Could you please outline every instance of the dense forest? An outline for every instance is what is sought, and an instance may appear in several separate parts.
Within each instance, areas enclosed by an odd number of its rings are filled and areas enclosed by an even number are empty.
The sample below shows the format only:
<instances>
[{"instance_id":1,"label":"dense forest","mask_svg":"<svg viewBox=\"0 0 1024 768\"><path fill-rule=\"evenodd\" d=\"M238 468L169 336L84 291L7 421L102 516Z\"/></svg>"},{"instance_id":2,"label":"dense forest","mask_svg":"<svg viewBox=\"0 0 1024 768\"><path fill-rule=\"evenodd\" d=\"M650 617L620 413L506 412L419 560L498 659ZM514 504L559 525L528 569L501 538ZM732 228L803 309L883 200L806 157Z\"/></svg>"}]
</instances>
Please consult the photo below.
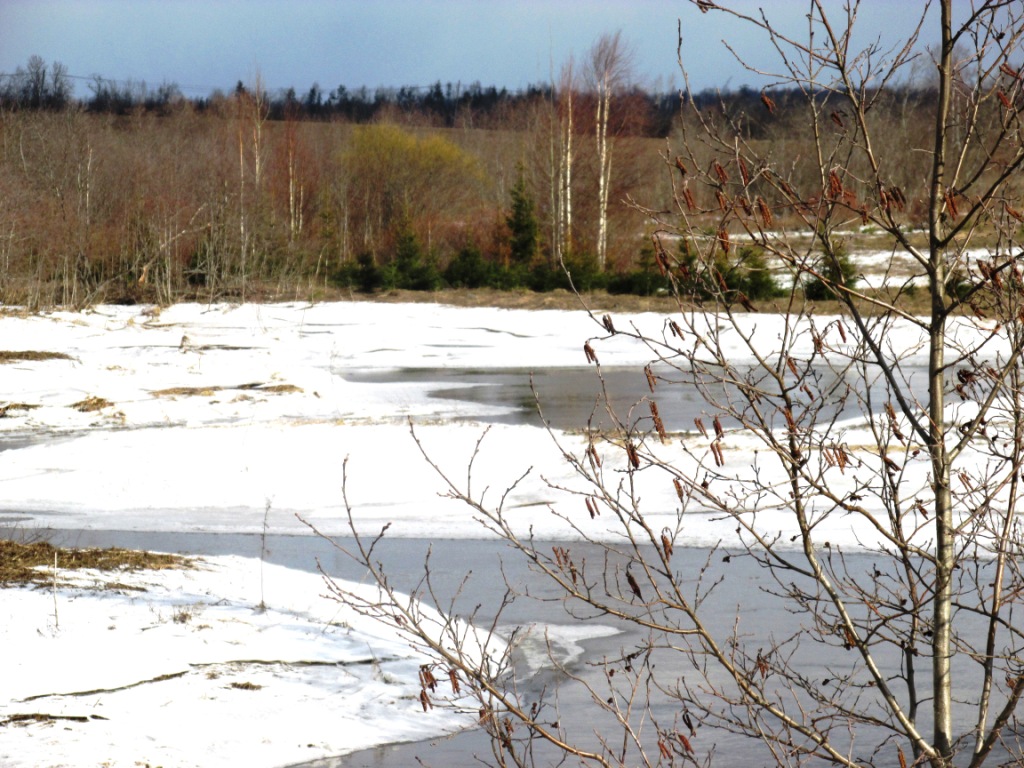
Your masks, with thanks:
<instances>
[{"instance_id":1,"label":"dense forest","mask_svg":"<svg viewBox=\"0 0 1024 768\"><path fill-rule=\"evenodd\" d=\"M316 298L341 291L430 290L459 286L543 290L565 287L644 293L664 290L667 246L684 266L703 245L672 240L665 223L686 215L702 221L722 272L755 298L770 296L776 289L756 249L736 247L747 227L780 227L794 207L823 203L796 190L822 188L814 158L794 163L787 179L767 179L745 164L743 145L730 158L689 139L697 123L738 129L750 146L800 158L800 143L812 149L814 130L846 130L841 116L820 100L822 123L789 106L799 94L779 90L657 94L637 86L629 72L627 52L615 34L601 38L580 66L566 65L555 82L513 92L495 87L444 85L416 88L270 92L258 81L200 98L185 98L172 83L155 87L92 78L86 95L77 95L65 67L36 57L0 82L0 301L36 306L193 299ZM894 145L891 191L843 188L840 202L858 225L865 200L882 195L913 212L925 174L926 153L915 153L916 123L934 102L929 88L905 86L875 95L872 119L884 123Z\"/></svg>"}]
</instances>

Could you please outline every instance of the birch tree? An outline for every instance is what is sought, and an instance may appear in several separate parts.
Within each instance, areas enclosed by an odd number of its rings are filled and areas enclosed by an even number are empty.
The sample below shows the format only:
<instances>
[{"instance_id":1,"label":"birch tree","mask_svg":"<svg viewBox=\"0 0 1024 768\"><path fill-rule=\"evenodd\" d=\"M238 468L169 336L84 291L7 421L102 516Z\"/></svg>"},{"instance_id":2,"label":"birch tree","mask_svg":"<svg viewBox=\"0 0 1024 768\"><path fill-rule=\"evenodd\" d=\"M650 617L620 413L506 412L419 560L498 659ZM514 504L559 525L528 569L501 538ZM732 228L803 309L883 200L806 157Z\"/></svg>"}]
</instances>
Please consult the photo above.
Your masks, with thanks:
<instances>
[{"instance_id":1,"label":"birch tree","mask_svg":"<svg viewBox=\"0 0 1024 768\"><path fill-rule=\"evenodd\" d=\"M564 257L572 252L573 210L573 171L576 151L574 141L577 129L574 112L577 86L574 60L571 56L561 68L558 83L552 82L552 127L550 167L551 191L552 195L551 208L554 214L551 218L552 234L552 266L556 268L563 263Z\"/></svg>"},{"instance_id":2,"label":"birch tree","mask_svg":"<svg viewBox=\"0 0 1024 768\"><path fill-rule=\"evenodd\" d=\"M594 130L598 168L598 229L596 243L596 256L599 268L604 270L607 259L609 190L612 164L613 135L609 136L610 115L613 97L628 83L633 64L633 53L623 40L620 31L610 34L602 35L589 51L586 76L595 98Z\"/></svg>"},{"instance_id":3,"label":"birch tree","mask_svg":"<svg viewBox=\"0 0 1024 768\"><path fill-rule=\"evenodd\" d=\"M251 92L247 91L239 85L236 95L238 163L238 195L239 247L238 273L241 295L244 300L255 247L255 223L258 219L262 204L265 165L267 156L265 129L269 114L269 107L261 75L257 73Z\"/></svg>"}]
</instances>

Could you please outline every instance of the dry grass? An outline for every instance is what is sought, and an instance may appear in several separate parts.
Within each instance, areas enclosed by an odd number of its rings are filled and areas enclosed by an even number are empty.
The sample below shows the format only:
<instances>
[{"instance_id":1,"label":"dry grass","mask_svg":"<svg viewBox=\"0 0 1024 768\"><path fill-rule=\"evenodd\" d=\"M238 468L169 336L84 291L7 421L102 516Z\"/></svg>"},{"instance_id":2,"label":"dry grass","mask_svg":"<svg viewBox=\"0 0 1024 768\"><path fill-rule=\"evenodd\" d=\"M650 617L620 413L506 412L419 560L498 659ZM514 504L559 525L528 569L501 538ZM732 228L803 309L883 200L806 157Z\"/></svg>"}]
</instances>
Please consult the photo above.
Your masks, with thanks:
<instances>
[{"instance_id":1,"label":"dry grass","mask_svg":"<svg viewBox=\"0 0 1024 768\"><path fill-rule=\"evenodd\" d=\"M396 290L370 295L361 294L347 295L343 298L354 301L366 301L390 303L437 303L451 306L468 307L491 307L536 310L545 309L568 310L579 310L585 307L599 308L603 311L632 312L660 311L667 312L678 310L678 302L667 296L610 295L604 292L595 292L579 296L562 289L541 293L529 291L501 291L490 289L448 289L436 292Z\"/></svg>"},{"instance_id":2,"label":"dry grass","mask_svg":"<svg viewBox=\"0 0 1024 768\"><path fill-rule=\"evenodd\" d=\"M258 391L263 392L279 394L285 394L300 393L304 392L301 388L290 384L279 384L277 385L268 385L257 387Z\"/></svg>"},{"instance_id":3,"label":"dry grass","mask_svg":"<svg viewBox=\"0 0 1024 768\"><path fill-rule=\"evenodd\" d=\"M679 311L679 301L669 296L615 295L600 291L579 295L563 290L539 293L527 291L500 291L488 289L450 289L436 292L397 290L371 295L358 294L341 297L346 300L392 303L434 303L462 307L490 307L533 310L576 310L589 309L595 312L630 313L652 312L671 314ZM895 301L902 310L911 314L926 314L930 308L927 289L897 296L893 290L865 291L865 294L880 301ZM843 308L836 300L806 301L806 308L819 315L839 313ZM786 298L752 302L761 313L786 312L789 308ZM882 311L881 305L868 301L858 301L859 310L871 317ZM737 303L732 310L741 314L746 311Z\"/></svg>"},{"instance_id":4,"label":"dry grass","mask_svg":"<svg viewBox=\"0 0 1024 768\"><path fill-rule=\"evenodd\" d=\"M152 395L159 397L196 396L209 396L223 390L223 387L212 386L210 387L173 387L159 390L151 391Z\"/></svg>"},{"instance_id":5,"label":"dry grass","mask_svg":"<svg viewBox=\"0 0 1024 768\"><path fill-rule=\"evenodd\" d=\"M159 570L191 567L193 561L182 556L116 548L100 549L72 549L58 548L46 542L22 543L0 539L0 585L44 583L52 583L53 573L42 569L52 569L56 555L58 568L64 570L91 569L105 571L122 571Z\"/></svg>"},{"instance_id":6,"label":"dry grass","mask_svg":"<svg viewBox=\"0 0 1024 768\"><path fill-rule=\"evenodd\" d=\"M90 397L72 404L71 407L83 413L95 412L114 405L113 403L103 398L94 396Z\"/></svg>"},{"instance_id":7,"label":"dry grass","mask_svg":"<svg viewBox=\"0 0 1024 768\"><path fill-rule=\"evenodd\" d=\"M229 386L220 386L216 385L199 387L174 387L151 391L152 395L158 397L199 396L210 396L220 392L232 390L249 391L254 391L277 394L302 393L302 389L294 385L288 384L267 384L258 382Z\"/></svg>"},{"instance_id":8,"label":"dry grass","mask_svg":"<svg viewBox=\"0 0 1024 768\"><path fill-rule=\"evenodd\" d=\"M59 352L42 351L24 350L18 351L0 350L0 364L4 364L23 361L71 360L72 358L67 354Z\"/></svg>"},{"instance_id":9,"label":"dry grass","mask_svg":"<svg viewBox=\"0 0 1024 768\"><path fill-rule=\"evenodd\" d=\"M14 402L0 405L0 418L4 418L8 416L11 411L28 411L41 407L37 404L31 404Z\"/></svg>"}]
</instances>

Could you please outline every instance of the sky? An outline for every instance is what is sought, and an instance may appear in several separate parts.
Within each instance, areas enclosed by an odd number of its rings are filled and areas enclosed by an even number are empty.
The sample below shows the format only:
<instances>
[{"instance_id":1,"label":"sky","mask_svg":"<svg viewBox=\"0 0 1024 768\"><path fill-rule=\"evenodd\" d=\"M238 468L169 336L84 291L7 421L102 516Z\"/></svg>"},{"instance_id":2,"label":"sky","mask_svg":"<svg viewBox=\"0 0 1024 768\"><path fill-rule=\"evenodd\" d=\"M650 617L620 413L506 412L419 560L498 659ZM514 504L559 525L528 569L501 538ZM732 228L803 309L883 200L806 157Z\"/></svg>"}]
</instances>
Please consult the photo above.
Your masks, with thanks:
<instances>
[{"instance_id":1,"label":"sky","mask_svg":"<svg viewBox=\"0 0 1024 768\"><path fill-rule=\"evenodd\" d=\"M176 83L188 97L208 96L214 89L230 90L239 80L251 85L258 76L271 91L291 87L302 93L315 83L327 94L336 87L419 86L436 82L493 85L515 89L547 81L572 54L580 60L599 36L619 30L634 50L637 81L654 90L669 90L682 84L677 56L678 24L682 22L684 59L692 88L760 86L763 81L743 69L721 43L724 37L758 64L771 64L773 55L763 42L714 14L704 14L682 0L191 0L0 0L0 73L11 73L34 55L67 65L79 97L87 97L92 76L145 82L152 89L166 82ZM913 0L876 0L864 3L858 24L865 43L878 36L887 44L910 32L924 3ZM739 1L733 4L751 14L764 4L772 21L798 33L806 29L807 0ZM825 4L837 9L842 5L834 0Z\"/></svg>"}]
</instances>

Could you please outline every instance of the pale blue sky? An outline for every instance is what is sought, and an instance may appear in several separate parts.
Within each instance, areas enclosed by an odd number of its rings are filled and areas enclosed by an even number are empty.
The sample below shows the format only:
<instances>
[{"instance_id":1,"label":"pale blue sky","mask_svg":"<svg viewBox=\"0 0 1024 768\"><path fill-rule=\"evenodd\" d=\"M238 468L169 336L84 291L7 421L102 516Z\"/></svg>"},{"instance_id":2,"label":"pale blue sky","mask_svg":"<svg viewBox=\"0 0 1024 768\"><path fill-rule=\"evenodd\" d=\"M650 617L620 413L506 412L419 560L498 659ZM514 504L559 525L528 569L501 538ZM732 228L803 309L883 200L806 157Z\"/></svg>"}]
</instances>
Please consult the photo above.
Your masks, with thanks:
<instances>
[{"instance_id":1,"label":"pale blue sky","mask_svg":"<svg viewBox=\"0 0 1024 768\"><path fill-rule=\"evenodd\" d=\"M599 35L619 29L636 50L636 72L647 86L665 89L682 82L676 60L677 20L683 18L684 58L694 88L761 83L742 70L720 43L728 36L746 56L773 62L772 52L726 25L714 14L704 15L684 0L0 0L0 73L10 73L34 54L64 63L72 75L89 79L95 73L111 79L144 81L152 88L165 81L177 83L188 96L205 96L215 88L229 90L239 79L250 84L258 71L270 90L292 86L301 93L316 81L326 93L339 85L376 87L476 81L514 89L549 80L552 60L556 70L571 53L580 58ZM861 13L865 40L881 34L886 41L906 33L925 3L914 0L868 0ZM741 0L737 4L755 13L760 5L781 24L803 27L809 0ZM88 96L87 80L75 80L76 94Z\"/></svg>"}]
</instances>

